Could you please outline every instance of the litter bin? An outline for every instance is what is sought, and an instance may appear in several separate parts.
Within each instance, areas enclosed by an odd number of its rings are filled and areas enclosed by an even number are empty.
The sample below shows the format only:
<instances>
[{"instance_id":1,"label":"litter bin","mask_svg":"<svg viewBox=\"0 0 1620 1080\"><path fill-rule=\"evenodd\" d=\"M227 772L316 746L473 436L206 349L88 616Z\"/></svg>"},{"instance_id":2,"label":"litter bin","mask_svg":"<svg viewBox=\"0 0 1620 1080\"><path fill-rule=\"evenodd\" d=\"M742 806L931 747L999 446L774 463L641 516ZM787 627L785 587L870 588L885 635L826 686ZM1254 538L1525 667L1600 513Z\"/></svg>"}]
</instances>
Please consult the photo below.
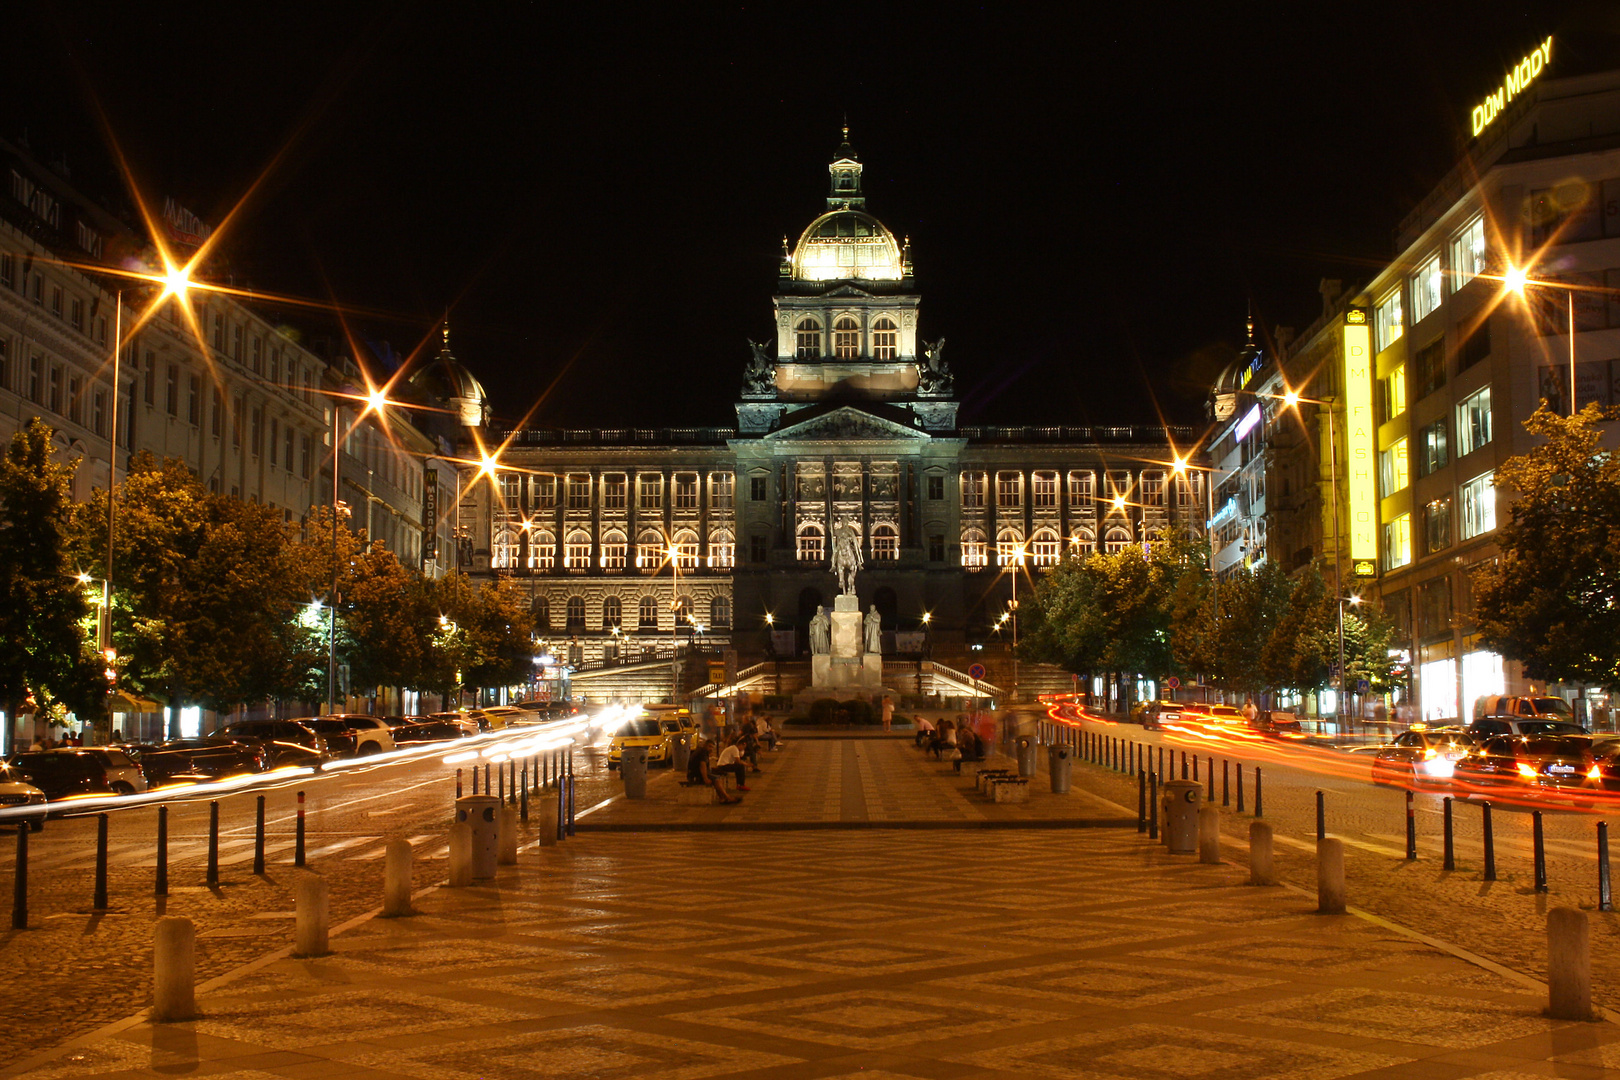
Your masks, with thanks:
<instances>
[{"instance_id":1,"label":"litter bin","mask_svg":"<svg viewBox=\"0 0 1620 1080\"><path fill-rule=\"evenodd\" d=\"M645 799L647 780L647 748L639 745L634 747L624 747L621 754L620 773L623 779L625 798L633 800Z\"/></svg>"},{"instance_id":2,"label":"litter bin","mask_svg":"<svg viewBox=\"0 0 1620 1080\"><path fill-rule=\"evenodd\" d=\"M1204 788L1200 782L1186 780L1170 780L1163 785L1163 826L1166 845L1171 854L1195 854L1198 850L1198 835L1197 812L1202 803Z\"/></svg>"},{"instance_id":3,"label":"litter bin","mask_svg":"<svg viewBox=\"0 0 1620 1080\"><path fill-rule=\"evenodd\" d=\"M1033 735L1019 735L1015 743L1019 775L1023 778L1029 778L1036 775L1036 741Z\"/></svg>"},{"instance_id":4,"label":"litter bin","mask_svg":"<svg viewBox=\"0 0 1620 1080\"><path fill-rule=\"evenodd\" d=\"M690 749L686 735L682 733L674 738L671 743L671 766L677 777L684 778L689 763Z\"/></svg>"},{"instance_id":5,"label":"litter bin","mask_svg":"<svg viewBox=\"0 0 1620 1080\"><path fill-rule=\"evenodd\" d=\"M485 795L471 795L456 801L457 821L468 823L472 829L472 875L474 879L491 879L496 876L501 808L501 798Z\"/></svg>"},{"instance_id":6,"label":"litter bin","mask_svg":"<svg viewBox=\"0 0 1620 1080\"><path fill-rule=\"evenodd\" d=\"M1072 767L1072 759L1070 749L1062 745L1048 745L1050 786L1053 794L1067 794L1070 787Z\"/></svg>"}]
</instances>

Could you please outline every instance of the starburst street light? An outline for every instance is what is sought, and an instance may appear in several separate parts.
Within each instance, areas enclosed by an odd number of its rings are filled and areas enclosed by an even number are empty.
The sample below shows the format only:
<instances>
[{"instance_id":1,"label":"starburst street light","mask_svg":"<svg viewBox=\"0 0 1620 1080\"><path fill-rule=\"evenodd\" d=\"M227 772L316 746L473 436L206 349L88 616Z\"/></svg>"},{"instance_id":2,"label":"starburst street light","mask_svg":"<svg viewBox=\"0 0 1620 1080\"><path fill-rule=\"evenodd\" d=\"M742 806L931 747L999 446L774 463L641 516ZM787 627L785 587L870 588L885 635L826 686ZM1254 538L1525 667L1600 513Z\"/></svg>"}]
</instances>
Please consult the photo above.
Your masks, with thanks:
<instances>
[{"instance_id":1,"label":"starburst street light","mask_svg":"<svg viewBox=\"0 0 1620 1080\"><path fill-rule=\"evenodd\" d=\"M1570 416L1576 415L1576 350L1575 337L1576 329L1574 299L1575 291L1573 287L1557 282L1531 280L1527 267L1522 267L1509 263L1501 276L1504 293L1514 293L1522 302L1526 300L1526 291L1531 288L1560 289L1565 292L1567 311L1569 383L1570 395Z\"/></svg>"}]
</instances>

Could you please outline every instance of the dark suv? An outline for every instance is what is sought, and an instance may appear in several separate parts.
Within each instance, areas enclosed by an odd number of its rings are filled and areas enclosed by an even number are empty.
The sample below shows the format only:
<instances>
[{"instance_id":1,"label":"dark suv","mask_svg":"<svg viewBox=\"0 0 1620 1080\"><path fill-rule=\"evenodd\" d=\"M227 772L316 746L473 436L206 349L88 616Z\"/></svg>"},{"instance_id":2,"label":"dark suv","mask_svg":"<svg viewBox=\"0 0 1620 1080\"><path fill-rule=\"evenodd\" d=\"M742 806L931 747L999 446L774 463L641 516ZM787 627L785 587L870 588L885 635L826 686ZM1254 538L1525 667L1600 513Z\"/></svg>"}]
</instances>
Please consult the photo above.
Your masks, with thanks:
<instances>
[{"instance_id":1,"label":"dark suv","mask_svg":"<svg viewBox=\"0 0 1620 1080\"><path fill-rule=\"evenodd\" d=\"M124 795L146 790L145 779L138 766L120 750L108 748L28 751L11 760L15 770L53 801L72 795Z\"/></svg>"},{"instance_id":2,"label":"dark suv","mask_svg":"<svg viewBox=\"0 0 1620 1080\"><path fill-rule=\"evenodd\" d=\"M226 725L219 734L229 738L243 738L296 743L325 756L331 752L323 735L307 722L284 720L250 720Z\"/></svg>"}]
</instances>

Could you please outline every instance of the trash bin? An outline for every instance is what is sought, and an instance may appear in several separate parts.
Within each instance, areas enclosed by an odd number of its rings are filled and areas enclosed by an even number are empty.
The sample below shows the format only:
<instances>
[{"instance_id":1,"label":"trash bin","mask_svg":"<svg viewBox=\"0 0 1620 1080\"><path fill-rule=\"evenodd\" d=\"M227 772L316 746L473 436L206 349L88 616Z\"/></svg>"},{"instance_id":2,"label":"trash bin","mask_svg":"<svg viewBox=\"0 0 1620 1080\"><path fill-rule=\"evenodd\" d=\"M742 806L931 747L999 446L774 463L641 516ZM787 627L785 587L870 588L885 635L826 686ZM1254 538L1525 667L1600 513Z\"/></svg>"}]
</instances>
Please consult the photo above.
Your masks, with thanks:
<instances>
[{"instance_id":1,"label":"trash bin","mask_svg":"<svg viewBox=\"0 0 1620 1080\"><path fill-rule=\"evenodd\" d=\"M1195 854L1198 850L1198 835L1197 812L1202 803L1204 788L1200 782L1186 780L1170 780L1163 785L1163 827L1166 845L1171 854Z\"/></svg>"},{"instance_id":2,"label":"trash bin","mask_svg":"<svg viewBox=\"0 0 1620 1080\"><path fill-rule=\"evenodd\" d=\"M686 735L682 733L674 738L671 743L671 766L677 777L684 777L689 764L690 750Z\"/></svg>"},{"instance_id":3,"label":"trash bin","mask_svg":"<svg viewBox=\"0 0 1620 1080\"><path fill-rule=\"evenodd\" d=\"M1050 790L1055 794L1067 794L1070 787L1072 767L1072 759L1069 747L1061 745L1048 745Z\"/></svg>"},{"instance_id":4,"label":"trash bin","mask_svg":"<svg viewBox=\"0 0 1620 1080\"><path fill-rule=\"evenodd\" d=\"M643 800L646 796L647 774L647 748L642 746L624 747L621 754L620 771L623 780L625 799Z\"/></svg>"},{"instance_id":5,"label":"trash bin","mask_svg":"<svg viewBox=\"0 0 1620 1080\"><path fill-rule=\"evenodd\" d=\"M1036 775L1036 761L1037 745L1034 735L1019 735L1015 743L1019 776L1023 778L1029 778Z\"/></svg>"},{"instance_id":6,"label":"trash bin","mask_svg":"<svg viewBox=\"0 0 1620 1080\"><path fill-rule=\"evenodd\" d=\"M498 855L501 805L500 797L486 795L472 795L456 800L457 822L467 822L472 827L472 875L474 880L495 878Z\"/></svg>"}]
</instances>

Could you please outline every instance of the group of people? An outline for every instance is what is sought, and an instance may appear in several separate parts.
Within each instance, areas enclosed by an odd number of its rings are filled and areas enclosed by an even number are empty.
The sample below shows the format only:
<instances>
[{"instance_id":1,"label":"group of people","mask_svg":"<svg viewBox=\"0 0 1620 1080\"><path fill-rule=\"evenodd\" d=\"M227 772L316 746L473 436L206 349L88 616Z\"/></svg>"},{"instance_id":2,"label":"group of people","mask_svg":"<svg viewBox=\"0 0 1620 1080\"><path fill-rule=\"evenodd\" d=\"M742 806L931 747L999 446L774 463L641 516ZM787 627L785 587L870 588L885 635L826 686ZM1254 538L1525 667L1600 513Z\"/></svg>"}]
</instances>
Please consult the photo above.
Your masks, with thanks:
<instances>
[{"instance_id":1,"label":"group of people","mask_svg":"<svg viewBox=\"0 0 1620 1080\"><path fill-rule=\"evenodd\" d=\"M985 756L986 747L983 739L965 715L960 715L954 720L942 720L936 725L924 717L918 716L915 743L939 760L979 759Z\"/></svg>"},{"instance_id":2,"label":"group of people","mask_svg":"<svg viewBox=\"0 0 1620 1080\"><path fill-rule=\"evenodd\" d=\"M712 786L720 802L727 804L741 802L740 798L729 794L720 778L728 774L734 776L736 790L743 793L750 790L746 783L747 772L760 773L759 753L762 746L774 751L778 739L768 720L762 717L745 719L735 734L720 740L718 754L715 749L716 741L702 735L696 736L688 759L687 782Z\"/></svg>"},{"instance_id":3,"label":"group of people","mask_svg":"<svg viewBox=\"0 0 1620 1080\"><path fill-rule=\"evenodd\" d=\"M29 748L30 751L41 751L59 748L84 746L83 734L64 731L60 739L47 735L42 739L36 734Z\"/></svg>"}]
</instances>

